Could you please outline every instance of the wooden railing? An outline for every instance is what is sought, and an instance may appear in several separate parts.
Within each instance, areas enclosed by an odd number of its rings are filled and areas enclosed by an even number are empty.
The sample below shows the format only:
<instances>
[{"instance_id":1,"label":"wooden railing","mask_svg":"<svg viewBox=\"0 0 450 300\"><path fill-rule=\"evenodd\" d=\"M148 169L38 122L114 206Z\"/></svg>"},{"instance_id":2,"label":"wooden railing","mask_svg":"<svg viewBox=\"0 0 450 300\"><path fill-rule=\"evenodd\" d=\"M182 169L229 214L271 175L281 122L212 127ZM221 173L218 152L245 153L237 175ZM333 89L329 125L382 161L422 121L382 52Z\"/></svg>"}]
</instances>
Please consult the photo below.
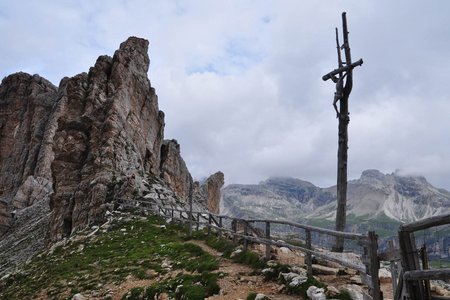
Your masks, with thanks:
<instances>
[{"instance_id":1,"label":"wooden railing","mask_svg":"<svg viewBox=\"0 0 450 300\"><path fill-rule=\"evenodd\" d=\"M285 221L275 220L249 220L237 218L206 212L201 212L177 209L173 207L159 205L149 201L135 200L139 202L139 207L151 209L162 217L167 218L188 224L190 233L194 228L198 230L202 227L207 229L209 235L213 229L220 238L227 233L236 243L240 238L246 251L250 242L265 245L265 259L270 260L272 246L285 247L305 253L305 262L308 276L312 276L313 272L312 263L312 256L328 261L334 262L347 268L355 270L360 274L362 282L368 286L368 294L364 294L365 299L381 300L383 297L380 287L379 278L378 237L375 232L369 230L368 234L361 234L336 231L308 225ZM319 234L356 242L357 246L362 247L363 253L361 263L348 261L341 255L336 253L321 251L320 247L313 245L312 234ZM298 234L303 230L304 236L302 245L294 244L281 240L272 231L273 228L280 225L289 226L295 229L293 233ZM124 204L127 206L135 207L137 206Z\"/></svg>"},{"instance_id":2,"label":"wooden railing","mask_svg":"<svg viewBox=\"0 0 450 300\"><path fill-rule=\"evenodd\" d=\"M450 279L450 268L434 269L428 269L427 262L428 260L425 246L419 252L416 246L414 232L427 229L434 227L450 224L450 214L446 214L429 218L400 226L399 233L399 239L401 267L399 274L395 296L395 300L405 299L412 300L433 299L430 292L430 287L429 280L442 279ZM397 281L393 276L393 282ZM450 299L449 297L441 299ZM422 261L422 267L420 263Z\"/></svg>"}]
</instances>

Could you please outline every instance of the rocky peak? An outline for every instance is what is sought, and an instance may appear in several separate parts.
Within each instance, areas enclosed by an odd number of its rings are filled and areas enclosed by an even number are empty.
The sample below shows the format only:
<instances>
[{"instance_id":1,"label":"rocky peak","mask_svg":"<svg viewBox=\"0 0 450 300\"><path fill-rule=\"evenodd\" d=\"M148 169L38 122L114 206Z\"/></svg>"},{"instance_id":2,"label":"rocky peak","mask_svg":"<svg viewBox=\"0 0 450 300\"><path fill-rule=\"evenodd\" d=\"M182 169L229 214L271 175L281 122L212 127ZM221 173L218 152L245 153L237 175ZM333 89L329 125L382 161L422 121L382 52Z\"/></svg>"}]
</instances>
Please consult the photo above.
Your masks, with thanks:
<instances>
[{"instance_id":1,"label":"rocky peak","mask_svg":"<svg viewBox=\"0 0 450 300\"><path fill-rule=\"evenodd\" d=\"M0 88L0 274L7 268L34 255L48 244L65 238L77 231L95 223L103 222L107 211L119 204L142 196L149 185L146 178L157 178L157 184L152 191L160 190L165 193L148 193L158 195L159 201L167 197L165 191L173 190L177 201L186 199L193 180L180 153L180 145L174 140L164 141L164 113L159 110L157 96L146 75L149 67L148 41L135 37L129 37L111 57L106 55L99 57L89 72L63 78L57 88L40 76L18 73L4 78ZM223 174L212 177L201 195L211 208L216 209L220 200L220 188L223 184Z\"/></svg>"},{"instance_id":2,"label":"rocky peak","mask_svg":"<svg viewBox=\"0 0 450 300\"><path fill-rule=\"evenodd\" d=\"M172 139L173 140L164 140L161 149L161 163L160 167L161 171L161 176L173 190L178 197L186 199L189 195L189 191L192 185L193 181L191 175L188 170L186 165L181 155L180 146L176 140Z\"/></svg>"},{"instance_id":3,"label":"rocky peak","mask_svg":"<svg viewBox=\"0 0 450 300\"><path fill-rule=\"evenodd\" d=\"M224 174L219 171L209 177L208 178L201 187L206 197L206 203L208 210L214 213L218 214L220 209L221 189L224 184Z\"/></svg>"}]
</instances>

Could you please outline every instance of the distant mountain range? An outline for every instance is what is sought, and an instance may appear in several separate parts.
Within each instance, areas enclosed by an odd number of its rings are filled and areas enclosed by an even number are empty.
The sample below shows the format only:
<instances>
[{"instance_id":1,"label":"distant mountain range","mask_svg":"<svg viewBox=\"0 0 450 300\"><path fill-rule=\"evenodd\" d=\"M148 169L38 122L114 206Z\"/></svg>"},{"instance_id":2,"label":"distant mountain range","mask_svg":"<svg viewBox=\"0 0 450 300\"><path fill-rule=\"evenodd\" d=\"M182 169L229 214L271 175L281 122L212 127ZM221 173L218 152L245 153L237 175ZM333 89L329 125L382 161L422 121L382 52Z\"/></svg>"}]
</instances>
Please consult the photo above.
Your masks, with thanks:
<instances>
[{"instance_id":1,"label":"distant mountain range","mask_svg":"<svg viewBox=\"0 0 450 300\"><path fill-rule=\"evenodd\" d=\"M376 230L387 235L395 231L400 223L405 223L441 214L450 212L450 192L434 187L423 176L403 176L396 173L384 174L377 170L365 170L359 179L348 182L347 203L347 231L360 231L368 229ZM325 188L320 188L309 182L293 178L283 178L277 177L268 179L256 185L243 185L237 184L229 185L222 190L221 213L239 217L281 219L285 219L301 223L308 223L332 228L335 219L336 201L336 186Z\"/></svg>"}]
</instances>

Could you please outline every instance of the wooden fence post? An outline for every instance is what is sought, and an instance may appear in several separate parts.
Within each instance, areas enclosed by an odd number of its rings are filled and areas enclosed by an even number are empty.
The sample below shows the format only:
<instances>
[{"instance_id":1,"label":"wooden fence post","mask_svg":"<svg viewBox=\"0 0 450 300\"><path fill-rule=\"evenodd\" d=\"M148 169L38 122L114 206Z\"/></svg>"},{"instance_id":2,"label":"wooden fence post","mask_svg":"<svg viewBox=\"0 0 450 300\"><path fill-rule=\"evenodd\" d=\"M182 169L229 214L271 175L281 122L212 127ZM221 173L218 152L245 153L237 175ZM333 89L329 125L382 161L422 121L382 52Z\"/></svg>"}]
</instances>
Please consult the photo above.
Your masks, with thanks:
<instances>
[{"instance_id":1,"label":"wooden fence post","mask_svg":"<svg viewBox=\"0 0 450 300\"><path fill-rule=\"evenodd\" d=\"M199 228L200 222L201 213L197 213L197 220L196 229L198 232Z\"/></svg>"},{"instance_id":2,"label":"wooden fence post","mask_svg":"<svg viewBox=\"0 0 450 300\"><path fill-rule=\"evenodd\" d=\"M219 216L219 238L222 238L222 229L223 225L222 216Z\"/></svg>"},{"instance_id":3,"label":"wooden fence post","mask_svg":"<svg viewBox=\"0 0 450 300\"><path fill-rule=\"evenodd\" d=\"M307 253L306 255L306 259L307 273L308 278L312 278L313 274L312 269L312 257L311 253ZM311 231L309 230L305 230L306 238L306 247L308 250L312 250L311 243Z\"/></svg>"},{"instance_id":4,"label":"wooden fence post","mask_svg":"<svg viewBox=\"0 0 450 300\"><path fill-rule=\"evenodd\" d=\"M211 233L211 231L212 217L210 212L208 215L208 225L209 223L208 228L208 237Z\"/></svg>"},{"instance_id":5,"label":"wooden fence post","mask_svg":"<svg viewBox=\"0 0 450 300\"><path fill-rule=\"evenodd\" d=\"M244 219L243 221L244 228L244 251L247 251L248 249L248 242L247 238L248 228L247 223Z\"/></svg>"},{"instance_id":6,"label":"wooden fence post","mask_svg":"<svg viewBox=\"0 0 450 300\"><path fill-rule=\"evenodd\" d=\"M237 241L237 221L238 223L237 219L233 219L232 222L233 239L233 241L236 245Z\"/></svg>"},{"instance_id":7,"label":"wooden fence post","mask_svg":"<svg viewBox=\"0 0 450 300\"><path fill-rule=\"evenodd\" d=\"M373 231L368 231L369 244L368 248L369 262L369 274L371 277L371 283L372 287L368 289L373 299L374 300L382 300L383 296L380 287L379 276L379 272L380 264L378 256L378 235Z\"/></svg>"},{"instance_id":8,"label":"wooden fence post","mask_svg":"<svg viewBox=\"0 0 450 300\"><path fill-rule=\"evenodd\" d=\"M424 244L420 250L420 255L422 263L422 270L426 270L429 269L428 254L427 255L426 245ZM431 292L430 281L428 280L424 280L423 283L424 287L424 291L425 299L427 300L431 300Z\"/></svg>"},{"instance_id":9,"label":"wooden fence post","mask_svg":"<svg viewBox=\"0 0 450 300\"><path fill-rule=\"evenodd\" d=\"M390 267L392 283L392 287L394 292L394 294L397 289L398 284L397 283L398 278L399 274L398 268L399 266L397 261L393 260L391 260L390 263ZM395 251L394 241L393 240L389 240L388 243L388 251L392 253Z\"/></svg>"},{"instance_id":10,"label":"wooden fence post","mask_svg":"<svg viewBox=\"0 0 450 300\"><path fill-rule=\"evenodd\" d=\"M269 243L267 243L266 246L265 256L266 260L270 260L271 256L271 247ZM266 221L265 236L266 239L269 240L270 240L270 222L268 221Z\"/></svg>"},{"instance_id":11,"label":"wooden fence post","mask_svg":"<svg viewBox=\"0 0 450 300\"><path fill-rule=\"evenodd\" d=\"M420 270L420 266L419 259L415 242L414 234L404 230L401 228L398 235L399 237L399 244L401 253L402 263L402 267L405 272L413 270ZM407 292L412 300L422 299L423 293L423 287L419 281L407 281L403 283L405 283Z\"/></svg>"}]
</instances>

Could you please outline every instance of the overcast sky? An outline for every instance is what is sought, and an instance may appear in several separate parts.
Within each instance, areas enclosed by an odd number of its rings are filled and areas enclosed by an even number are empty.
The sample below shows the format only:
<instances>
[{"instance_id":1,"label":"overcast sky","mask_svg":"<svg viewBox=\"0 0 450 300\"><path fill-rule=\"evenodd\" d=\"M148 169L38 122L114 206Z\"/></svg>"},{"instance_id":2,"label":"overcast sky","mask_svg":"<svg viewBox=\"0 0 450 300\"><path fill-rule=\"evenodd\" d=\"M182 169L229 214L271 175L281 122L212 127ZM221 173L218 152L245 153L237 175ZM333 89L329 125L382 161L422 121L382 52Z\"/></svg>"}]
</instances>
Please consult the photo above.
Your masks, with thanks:
<instances>
[{"instance_id":1,"label":"overcast sky","mask_svg":"<svg viewBox=\"0 0 450 300\"><path fill-rule=\"evenodd\" d=\"M87 71L99 55L112 55L122 41L133 35L148 39L150 60L149 78L159 97L159 106L166 114L165 138L176 138L181 145L182 154L193 176L200 179L218 170L225 172L226 183L256 183L270 176L294 176L323 187L335 185L337 157L337 121L332 105L334 86L331 81L323 82L320 77L337 66L334 27L341 27L341 11L347 12L353 60L364 58L364 65L354 70L354 87L350 96L349 153L349 179L357 179L364 169L378 169L387 174L399 169L406 173L422 174L435 186L450 189L450 1L299 1L247 1L241 0L207 1L132 0L122 1L50 1L0 0L0 78L19 71L37 73L58 85L61 78Z\"/></svg>"}]
</instances>

